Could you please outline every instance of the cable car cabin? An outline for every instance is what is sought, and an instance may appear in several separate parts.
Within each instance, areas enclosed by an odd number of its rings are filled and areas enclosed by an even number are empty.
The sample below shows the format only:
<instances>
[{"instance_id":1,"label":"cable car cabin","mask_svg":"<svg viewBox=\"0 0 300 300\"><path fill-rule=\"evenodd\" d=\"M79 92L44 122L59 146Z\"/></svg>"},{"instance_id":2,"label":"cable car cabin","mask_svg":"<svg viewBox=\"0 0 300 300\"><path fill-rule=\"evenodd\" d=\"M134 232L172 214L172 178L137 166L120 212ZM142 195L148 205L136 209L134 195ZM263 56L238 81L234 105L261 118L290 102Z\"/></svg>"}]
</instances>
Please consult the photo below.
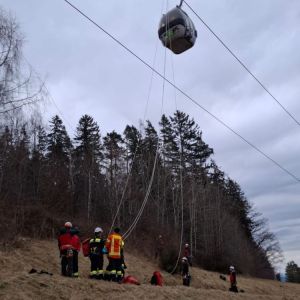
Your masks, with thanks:
<instances>
[{"instance_id":1,"label":"cable car cabin","mask_svg":"<svg viewBox=\"0 0 300 300\"><path fill-rule=\"evenodd\" d=\"M197 36L197 32L194 25L192 21L186 13L178 6L173 9L167 13L162 16L159 26L158 35L164 46L168 48L177 55L189 49L194 46Z\"/></svg>"}]
</instances>

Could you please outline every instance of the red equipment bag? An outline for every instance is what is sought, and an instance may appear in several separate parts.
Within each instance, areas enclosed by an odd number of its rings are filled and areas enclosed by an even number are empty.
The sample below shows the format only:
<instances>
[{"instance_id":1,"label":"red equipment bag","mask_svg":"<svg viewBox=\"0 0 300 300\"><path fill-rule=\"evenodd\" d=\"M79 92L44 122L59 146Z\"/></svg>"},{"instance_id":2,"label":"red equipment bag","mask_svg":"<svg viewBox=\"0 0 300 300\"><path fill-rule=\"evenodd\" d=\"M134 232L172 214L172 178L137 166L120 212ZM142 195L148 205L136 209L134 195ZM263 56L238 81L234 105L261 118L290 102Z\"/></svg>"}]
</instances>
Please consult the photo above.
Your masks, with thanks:
<instances>
[{"instance_id":1,"label":"red equipment bag","mask_svg":"<svg viewBox=\"0 0 300 300\"><path fill-rule=\"evenodd\" d=\"M123 280L123 283L127 284L131 284L140 285L140 284L136 278L132 276L128 275L130 276L126 276Z\"/></svg>"},{"instance_id":2,"label":"red equipment bag","mask_svg":"<svg viewBox=\"0 0 300 300\"><path fill-rule=\"evenodd\" d=\"M88 257L90 253L90 239L87 239L83 241L82 244L83 255L86 257Z\"/></svg>"},{"instance_id":3,"label":"red equipment bag","mask_svg":"<svg viewBox=\"0 0 300 300\"><path fill-rule=\"evenodd\" d=\"M160 272L159 271L155 271L153 274L153 275L150 282L151 282L152 285L156 285L161 286L163 285L163 278Z\"/></svg>"}]
</instances>

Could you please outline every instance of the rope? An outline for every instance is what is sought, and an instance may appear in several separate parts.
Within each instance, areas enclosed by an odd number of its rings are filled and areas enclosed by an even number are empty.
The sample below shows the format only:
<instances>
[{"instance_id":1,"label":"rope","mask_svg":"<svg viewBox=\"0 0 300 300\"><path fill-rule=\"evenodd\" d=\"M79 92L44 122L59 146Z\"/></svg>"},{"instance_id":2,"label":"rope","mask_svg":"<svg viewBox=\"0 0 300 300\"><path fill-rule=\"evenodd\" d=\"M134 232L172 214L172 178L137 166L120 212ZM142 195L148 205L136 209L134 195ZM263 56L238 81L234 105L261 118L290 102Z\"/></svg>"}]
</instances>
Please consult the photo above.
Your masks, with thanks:
<instances>
[{"instance_id":1,"label":"rope","mask_svg":"<svg viewBox=\"0 0 300 300\"><path fill-rule=\"evenodd\" d=\"M117 217L124 199L126 191L132 171L134 162L136 157L137 151L140 146L140 144L141 140L140 140L135 150L134 154L130 168L126 181L124 189L115 215L113 219L113 221L109 231L110 234L113 228ZM147 114L150 97L152 89L154 74L154 69L156 61L159 41L157 40L156 44L154 57L153 60L153 69L151 70L151 74L149 87L148 92L145 109L144 112L143 121L143 125L145 122L146 116ZM161 13L162 15L163 10L163 6L162 4Z\"/></svg>"},{"instance_id":2,"label":"rope","mask_svg":"<svg viewBox=\"0 0 300 300\"><path fill-rule=\"evenodd\" d=\"M163 76L160 72L155 69L148 63L116 38L111 34L94 21L79 9L67 0L61 0L65 2L80 14L86 19L103 32L133 56L147 67L151 69L156 74L163 79L172 86L184 96L198 107L205 112L219 123L226 128L243 141L279 168L286 173L291 177L298 183L300 182L300 178L295 175L282 166L276 161L257 147L228 125L221 119L212 113L180 88L172 83L170 80Z\"/></svg>"},{"instance_id":3,"label":"rope","mask_svg":"<svg viewBox=\"0 0 300 300\"><path fill-rule=\"evenodd\" d=\"M184 207L183 188L182 165L182 152L180 151L180 187L181 207L181 226L180 243L179 250L177 258L176 263L171 273L172 274L176 271L180 258L182 251L183 238L184 222ZM171 62L172 70L173 82L174 86L176 85L175 78L175 70L174 65L173 56L171 53ZM174 90L174 99L176 111L178 110L177 103L177 95L175 87ZM170 37L170 46L172 49L172 41ZM180 139L180 149L182 149L182 142ZM179 7L181 7L183 0L181 0ZM168 20L167 23L168 25Z\"/></svg>"},{"instance_id":4,"label":"rope","mask_svg":"<svg viewBox=\"0 0 300 300\"><path fill-rule=\"evenodd\" d=\"M148 201L150 194L154 178L154 176L156 168L157 161L159 149L159 133L157 136L157 142L156 153L154 163L150 180L146 194L140 209L135 219L123 236L123 239L126 240L130 235L136 226L141 216ZM163 113L164 98L165 92L165 80L163 80L162 92L161 105L161 116ZM164 55L164 62L163 73L165 77L166 69L166 61L167 49L165 46ZM166 26L166 33L168 29ZM167 1L167 7L168 5L168 0Z\"/></svg>"}]
</instances>

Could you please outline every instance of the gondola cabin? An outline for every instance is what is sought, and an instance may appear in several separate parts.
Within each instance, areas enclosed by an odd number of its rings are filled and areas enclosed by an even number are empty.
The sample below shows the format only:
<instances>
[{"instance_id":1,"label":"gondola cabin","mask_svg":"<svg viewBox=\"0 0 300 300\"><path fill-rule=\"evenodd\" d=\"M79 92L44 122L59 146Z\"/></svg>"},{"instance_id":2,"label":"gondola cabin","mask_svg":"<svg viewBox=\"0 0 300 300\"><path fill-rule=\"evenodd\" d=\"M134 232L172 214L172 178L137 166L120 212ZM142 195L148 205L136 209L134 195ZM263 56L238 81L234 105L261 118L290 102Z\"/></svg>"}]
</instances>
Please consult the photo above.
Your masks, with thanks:
<instances>
[{"instance_id":1,"label":"gondola cabin","mask_svg":"<svg viewBox=\"0 0 300 300\"><path fill-rule=\"evenodd\" d=\"M169 48L174 54L179 54L189 49L194 46L197 36L197 32L194 25L192 21L186 13L182 10L180 6L178 6L173 9L162 16L159 26L158 34L160 39L165 47Z\"/></svg>"}]
</instances>

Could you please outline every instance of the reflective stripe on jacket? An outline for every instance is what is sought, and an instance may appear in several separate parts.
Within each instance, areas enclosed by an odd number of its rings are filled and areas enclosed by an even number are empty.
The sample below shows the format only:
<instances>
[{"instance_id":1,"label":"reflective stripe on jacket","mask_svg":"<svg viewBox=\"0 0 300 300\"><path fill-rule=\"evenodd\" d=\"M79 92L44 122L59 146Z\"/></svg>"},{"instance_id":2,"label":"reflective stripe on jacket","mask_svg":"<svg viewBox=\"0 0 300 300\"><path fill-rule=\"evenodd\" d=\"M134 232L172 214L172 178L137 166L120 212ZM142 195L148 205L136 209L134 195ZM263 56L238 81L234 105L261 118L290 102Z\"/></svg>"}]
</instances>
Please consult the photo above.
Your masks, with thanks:
<instances>
[{"instance_id":1,"label":"reflective stripe on jacket","mask_svg":"<svg viewBox=\"0 0 300 300\"><path fill-rule=\"evenodd\" d=\"M121 249L123 248L124 244L124 243L120 234L114 233L110 235L109 235L106 242L106 246L108 253L108 257L111 258L116 259L120 259L121 257Z\"/></svg>"},{"instance_id":2,"label":"reflective stripe on jacket","mask_svg":"<svg viewBox=\"0 0 300 300\"><path fill-rule=\"evenodd\" d=\"M104 255L103 254L103 250L105 242L105 240L97 237L90 239L89 243L90 247L90 254Z\"/></svg>"}]
</instances>

